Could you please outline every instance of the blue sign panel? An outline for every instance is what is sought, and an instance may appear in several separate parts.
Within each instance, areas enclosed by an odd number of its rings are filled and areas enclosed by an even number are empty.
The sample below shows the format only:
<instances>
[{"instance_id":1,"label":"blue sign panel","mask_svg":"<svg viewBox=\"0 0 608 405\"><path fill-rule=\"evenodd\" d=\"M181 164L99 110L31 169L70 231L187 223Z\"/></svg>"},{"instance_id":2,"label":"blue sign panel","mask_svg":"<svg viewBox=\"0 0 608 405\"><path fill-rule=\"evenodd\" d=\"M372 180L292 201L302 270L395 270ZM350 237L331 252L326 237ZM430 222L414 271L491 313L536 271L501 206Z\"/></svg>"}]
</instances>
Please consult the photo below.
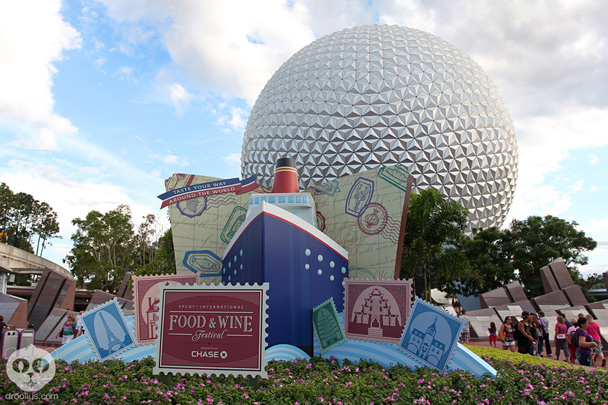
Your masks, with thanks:
<instances>
[{"instance_id":1,"label":"blue sign panel","mask_svg":"<svg viewBox=\"0 0 608 405\"><path fill-rule=\"evenodd\" d=\"M445 372L458 342L464 323L444 310L417 298L411 311L398 347L406 354L428 366Z\"/></svg>"},{"instance_id":2,"label":"blue sign panel","mask_svg":"<svg viewBox=\"0 0 608 405\"><path fill-rule=\"evenodd\" d=\"M135 346L135 338L132 332L128 327L123 314L116 300L112 300L86 313L81 316L87 336L99 360L103 361L123 351Z\"/></svg>"}]
</instances>

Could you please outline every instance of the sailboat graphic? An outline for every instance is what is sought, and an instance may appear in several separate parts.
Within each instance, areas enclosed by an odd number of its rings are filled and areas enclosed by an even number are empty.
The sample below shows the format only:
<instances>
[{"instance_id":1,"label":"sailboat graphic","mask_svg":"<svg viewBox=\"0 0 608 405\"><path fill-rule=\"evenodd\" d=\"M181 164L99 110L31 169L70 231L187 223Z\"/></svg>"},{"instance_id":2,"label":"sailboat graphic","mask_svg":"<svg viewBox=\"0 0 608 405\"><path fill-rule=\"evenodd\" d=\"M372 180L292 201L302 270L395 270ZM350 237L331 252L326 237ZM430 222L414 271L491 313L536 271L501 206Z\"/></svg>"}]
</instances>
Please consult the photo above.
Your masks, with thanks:
<instances>
[{"instance_id":1,"label":"sailboat graphic","mask_svg":"<svg viewBox=\"0 0 608 405\"><path fill-rule=\"evenodd\" d=\"M101 311L94 316L94 328L98 343L100 348L110 352L114 352L119 350L125 346L126 334L121 325L109 312Z\"/></svg>"}]
</instances>

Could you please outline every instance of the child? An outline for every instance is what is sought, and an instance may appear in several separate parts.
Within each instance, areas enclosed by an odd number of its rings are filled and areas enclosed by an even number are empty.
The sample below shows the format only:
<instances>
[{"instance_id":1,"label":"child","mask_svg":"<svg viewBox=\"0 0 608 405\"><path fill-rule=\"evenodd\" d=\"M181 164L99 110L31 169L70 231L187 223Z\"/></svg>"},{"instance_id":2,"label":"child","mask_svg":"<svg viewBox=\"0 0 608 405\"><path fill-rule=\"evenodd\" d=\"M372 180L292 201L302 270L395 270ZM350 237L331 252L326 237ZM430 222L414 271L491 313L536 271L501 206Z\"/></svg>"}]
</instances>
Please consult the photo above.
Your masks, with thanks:
<instances>
[{"instance_id":1,"label":"child","mask_svg":"<svg viewBox=\"0 0 608 405\"><path fill-rule=\"evenodd\" d=\"M490 346L497 347L497 342L496 344L497 338L497 330L496 326L494 322L491 322L490 324L490 328L488 329L489 333L489 340Z\"/></svg>"}]
</instances>

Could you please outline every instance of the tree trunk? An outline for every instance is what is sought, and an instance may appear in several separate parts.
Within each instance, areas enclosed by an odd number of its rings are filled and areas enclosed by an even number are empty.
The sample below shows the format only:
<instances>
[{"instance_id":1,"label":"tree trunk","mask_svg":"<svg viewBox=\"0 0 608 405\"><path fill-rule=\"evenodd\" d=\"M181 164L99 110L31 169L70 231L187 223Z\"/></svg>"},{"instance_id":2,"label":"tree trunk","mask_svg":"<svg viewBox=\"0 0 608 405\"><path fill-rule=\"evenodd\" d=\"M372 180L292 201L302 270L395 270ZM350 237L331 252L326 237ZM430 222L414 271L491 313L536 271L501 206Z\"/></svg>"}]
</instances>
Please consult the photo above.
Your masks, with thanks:
<instances>
[{"instance_id":1,"label":"tree trunk","mask_svg":"<svg viewBox=\"0 0 608 405\"><path fill-rule=\"evenodd\" d=\"M425 301L429 302L428 291L428 286L429 282L428 277L428 270L427 266L424 266L423 275L424 273L424 297Z\"/></svg>"}]
</instances>

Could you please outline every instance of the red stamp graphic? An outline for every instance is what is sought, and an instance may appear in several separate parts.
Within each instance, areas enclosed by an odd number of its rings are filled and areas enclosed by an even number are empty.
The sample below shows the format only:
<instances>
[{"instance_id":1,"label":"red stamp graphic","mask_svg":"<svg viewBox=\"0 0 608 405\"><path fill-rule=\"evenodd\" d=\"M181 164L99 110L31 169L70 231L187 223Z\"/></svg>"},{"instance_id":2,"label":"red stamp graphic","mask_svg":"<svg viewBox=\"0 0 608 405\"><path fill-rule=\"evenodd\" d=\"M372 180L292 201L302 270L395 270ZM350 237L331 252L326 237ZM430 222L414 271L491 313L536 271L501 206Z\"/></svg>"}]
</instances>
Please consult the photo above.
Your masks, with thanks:
<instances>
[{"instance_id":1,"label":"red stamp graphic","mask_svg":"<svg viewBox=\"0 0 608 405\"><path fill-rule=\"evenodd\" d=\"M187 373L261 376L266 378L265 364L267 291L268 283L258 286L241 285L229 286L161 286L161 307L159 323L160 335L158 340L155 373Z\"/></svg>"},{"instance_id":2,"label":"red stamp graphic","mask_svg":"<svg viewBox=\"0 0 608 405\"><path fill-rule=\"evenodd\" d=\"M197 284L197 275L174 275L152 276L132 276L133 283L135 314L135 333L137 340L140 344L153 344L157 336L157 324L159 309L159 300L158 296L160 292L159 286L171 282L182 284Z\"/></svg>"},{"instance_id":3,"label":"red stamp graphic","mask_svg":"<svg viewBox=\"0 0 608 405\"><path fill-rule=\"evenodd\" d=\"M344 314L345 334L348 338L390 343L398 343L404 328L412 303L412 280L361 280L345 279L345 301Z\"/></svg>"},{"instance_id":4,"label":"red stamp graphic","mask_svg":"<svg viewBox=\"0 0 608 405\"><path fill-rule=\"evenodd\" d=\"M374 235L378 234L383 231L386 226L388 218L388 214L386 208L380 204L376 203L370 203L368 207L358 219L358 224L360 229L365 233L369 235Z\"/></svg>"}]
</instances>

